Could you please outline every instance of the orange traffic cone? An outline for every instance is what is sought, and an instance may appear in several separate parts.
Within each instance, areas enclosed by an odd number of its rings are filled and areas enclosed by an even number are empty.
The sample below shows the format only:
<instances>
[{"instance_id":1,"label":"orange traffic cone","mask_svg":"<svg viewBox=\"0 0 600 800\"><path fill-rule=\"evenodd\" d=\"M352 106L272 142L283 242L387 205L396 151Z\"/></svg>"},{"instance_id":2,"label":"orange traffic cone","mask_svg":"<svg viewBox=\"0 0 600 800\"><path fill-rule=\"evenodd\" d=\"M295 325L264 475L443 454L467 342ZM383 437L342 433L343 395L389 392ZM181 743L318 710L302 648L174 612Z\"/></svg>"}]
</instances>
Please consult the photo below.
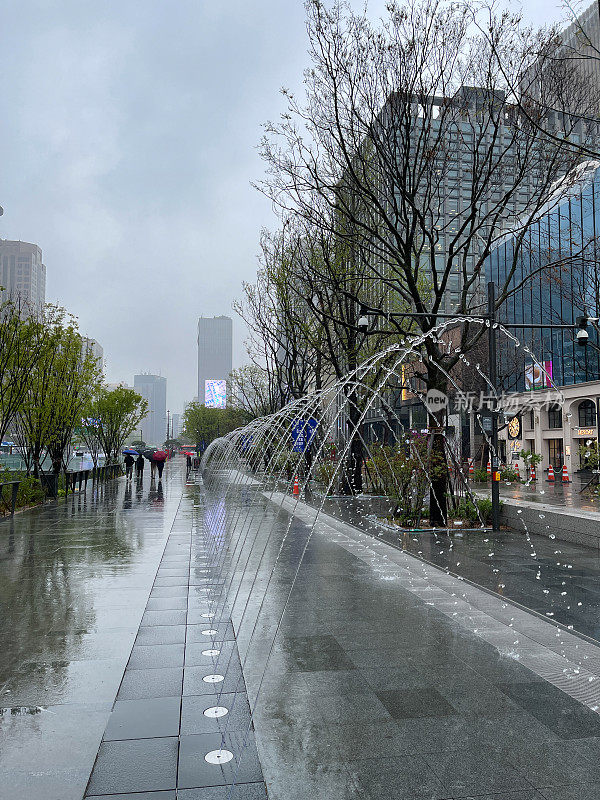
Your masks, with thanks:
<instances>
[{"instance_id":1,"label":"orange traffic cone","mask_svg":"<svg viewBox=\"0 0 600 800\"><path fill-rule=\"evenodd\" d=\"M567 469L566 464L563 465L562 474L562 482L565 483L570 482L570 480Z\"/></svg>"},{"instance_id":2,"label":"orange traffic cone","mask_svg":"<svg viewBox=\"0 0 600 800\"><path fill-rule=\"evenodd\" d=\"M293 495L298 497L299 493L299 486L298 477L296 476L295 475L293 489Z\"/></svg>"},{"instance_id":3,"label":"orange traffic cone","mask_svg":"<svg viewBox=\"0 0 600 800\"><path fill-rule=\"evenodd\" d=\"M535 468L532 464L530 471L530 480L532 481L536 481L536 475Z\"/></svg>"},{"instance_id":4,"label":"orange traffic cone","mask_svg":"<svg viewBox=\"0 0 600 800\"><path fill-rule=\"evenodd\" d=\"M491 462L492 461L488 460L487 467L487 474L491 476L491 471L492 473L491 466Z\"/></svg>"},{"instance_id":5,"label":"orange traffic cone","mask_svg":"<svg viewBox=\"0 0 600 800\"><path fill-rule=\"evenodd\" d=\"M555 477L553 468L552 464L549 465L547 481L550 482L555 482Z\"/></svg>"},{"instance_id":6,"label":"orange traffic cone","mask_svg":"<svg viewBox=\"0 0 600 800\"><path fill-rule=\"evenodd\" d=\"M520 475L520 471L519 464L517 461L515 464L515 470L518 478L520 481L521 476Z\"/></svg>"},{"instance_id":7,"label":"orange traffic cone","mask_svg":"<svg viewBox=\"0 0 600 800\"><path fill-rule=\"evenodd\" d=\"M473 461L470 461L469 463L469 467L468 471L469 479L473 479L474 475L474 466Z\"/></svg>"}]
</instances>

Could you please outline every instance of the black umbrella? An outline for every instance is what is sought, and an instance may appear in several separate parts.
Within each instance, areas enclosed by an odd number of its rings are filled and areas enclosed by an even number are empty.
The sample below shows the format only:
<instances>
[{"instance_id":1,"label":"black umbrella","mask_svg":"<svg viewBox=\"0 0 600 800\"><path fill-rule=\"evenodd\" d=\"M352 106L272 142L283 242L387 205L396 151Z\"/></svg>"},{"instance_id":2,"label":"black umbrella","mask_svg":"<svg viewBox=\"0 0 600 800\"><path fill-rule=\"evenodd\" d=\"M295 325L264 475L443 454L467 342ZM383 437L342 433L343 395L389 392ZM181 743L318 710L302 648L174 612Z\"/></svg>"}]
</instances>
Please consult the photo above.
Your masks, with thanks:
<instances>
[{"instance_id":1,"label":"black umbrella","mask_svg":"<svg viewBox=\"0 0 600 800\"><path fill-rule=\"evenodd\" d=\"M151 461L153 460L153 456L156 451L156 448L148 448L144 450L142 454L147 460Z\"/></svg>"}]
</instances>

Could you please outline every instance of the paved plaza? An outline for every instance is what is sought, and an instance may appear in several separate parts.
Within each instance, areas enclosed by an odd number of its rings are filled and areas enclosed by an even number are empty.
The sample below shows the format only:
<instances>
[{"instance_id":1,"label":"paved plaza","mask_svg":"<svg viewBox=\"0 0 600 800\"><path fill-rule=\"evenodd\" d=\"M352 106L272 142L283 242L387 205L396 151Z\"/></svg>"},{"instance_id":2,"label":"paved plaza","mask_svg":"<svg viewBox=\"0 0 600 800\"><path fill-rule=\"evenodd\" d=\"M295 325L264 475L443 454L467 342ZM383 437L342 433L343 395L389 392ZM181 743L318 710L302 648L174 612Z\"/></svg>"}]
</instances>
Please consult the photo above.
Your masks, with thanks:
<instances>
[{"instance_id":1,"label":"paved plaza","mask_svg":"<svg viewBox=\"0 0 600 800\"><path fill-rule=\"evenodd\" d=\"M598 557L583 547L509 533L492 543L470 535L452 541L418 537L406 543L388 542L340 508L327 507L314 526L314 509L278 495L267 497L251 485L212 495L197 478L186 485L183 462L169 463L163 484L116 481L59 504L28 512L0 525L0 580L1 626L0 797L28 800L81 800L85 797L149 800L298 800L302 798L388 800L598 800L600 790L600 650L591 638L598 636Z\"/></svg>"}]
</instances>

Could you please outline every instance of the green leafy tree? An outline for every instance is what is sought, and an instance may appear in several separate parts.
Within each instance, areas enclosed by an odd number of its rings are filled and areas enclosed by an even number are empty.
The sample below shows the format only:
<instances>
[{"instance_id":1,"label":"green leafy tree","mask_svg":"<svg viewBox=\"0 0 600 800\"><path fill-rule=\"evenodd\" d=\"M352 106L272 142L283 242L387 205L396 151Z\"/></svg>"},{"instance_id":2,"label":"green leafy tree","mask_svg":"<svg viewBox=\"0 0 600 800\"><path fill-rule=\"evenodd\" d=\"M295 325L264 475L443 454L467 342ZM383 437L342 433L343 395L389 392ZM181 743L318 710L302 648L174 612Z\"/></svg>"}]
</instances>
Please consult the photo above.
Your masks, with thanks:
<instances>
[{"instance_id":1,"label":"green leafy tree","mask_svg":"<svg viewBox=\"0 0 600 800\"><path fill-rule=\"evenodd\" d=\"M132 389L119 386L111 390L102 385L90 404L87 416L98 421L96 432L106 457L106 463L116 463L120 452L126 440L148 413L148 402Z\"/></svg>"},{"instance_id":2,"label":"green leafy tree","mask_svg":"<svg viewBox=\"0 0 600 800\"><path fill-rule=\"evenodd\" d=\"M41 324L41 330L44 346L36 350L36 357L29 370L26 392L17 415L16 428L17 436L24 450L28 469L38 476L42 470L42 463L47 455L51 461L53 473L57 474L68 462L70 447L74 431L81 423L81 417L98 383L100 373L97 361L79 333L76 321L61 308L56 306L47 306Z\"/></svg>"},{"instance_id":3,"label":"green leafy tree","mask_svg":"<svg viewBox=\"0 0 600 800\"><path fill-rule=\"evenodd\" d=\"M31 371L36 361L47 346L44 336L44 327L40 319L27 315L26 310L18 300L15 301L3 298L4 291L0 286L0 442L4 439L7 431L14 421L26 398L29 387Z\"/></svg>"},{"instance_id":4,"label":"green leafy tree","mask_svg":"<svg viewBox=\"0 0 600 800\"><path fill-rule=\"evenodd\" d=\"M228 433L245 424L249 421L249 416L244 410L233 408L219 409L211 408L197 402L187 404L183 414L184 434L189 437L198 449L205 448L215 439Z\"/></svg>"}]
</instances>

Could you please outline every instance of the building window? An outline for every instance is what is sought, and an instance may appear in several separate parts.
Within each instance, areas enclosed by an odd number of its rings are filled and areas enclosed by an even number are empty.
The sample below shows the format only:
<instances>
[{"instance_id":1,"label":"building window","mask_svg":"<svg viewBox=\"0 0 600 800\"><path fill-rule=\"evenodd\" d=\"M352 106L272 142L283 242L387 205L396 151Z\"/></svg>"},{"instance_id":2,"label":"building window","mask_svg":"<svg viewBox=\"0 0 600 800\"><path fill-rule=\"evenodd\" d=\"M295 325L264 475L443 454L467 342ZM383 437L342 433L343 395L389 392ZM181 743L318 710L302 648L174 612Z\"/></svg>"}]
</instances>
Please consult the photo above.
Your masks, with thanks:
<instances>
[{"instance_id":1,"label":"building window","mask_svg":"<svg viewBox=\"0 0 600 800\"><path fill-rule=\"evenodd\" d=\"M564 463L563 444L563 439L548 439L549 457L549 462L552 466L555 472L560 472Z\"/></svg>"},{"instance_id":2,"label":"building window","mask_svg":"<svg viewBox=\"0 0 600 800\"><path fill-rule=\"evenodd\" d=\"M579 404L578 413L580 427L596 426L596 410L595 403L590 400L584 400Z\"/></svg>"},{"instance_id":3,"label":"building window","mask_svg":"<svg viewBox=\"0 0 600 800\"><path fill-rule=\"evenodd\" d=\"M562 411L559 405L551 405L548 409L548 427L551 429L558 429L562 428L563 423L562 416Z\"/></svg>"}]
</instances>

